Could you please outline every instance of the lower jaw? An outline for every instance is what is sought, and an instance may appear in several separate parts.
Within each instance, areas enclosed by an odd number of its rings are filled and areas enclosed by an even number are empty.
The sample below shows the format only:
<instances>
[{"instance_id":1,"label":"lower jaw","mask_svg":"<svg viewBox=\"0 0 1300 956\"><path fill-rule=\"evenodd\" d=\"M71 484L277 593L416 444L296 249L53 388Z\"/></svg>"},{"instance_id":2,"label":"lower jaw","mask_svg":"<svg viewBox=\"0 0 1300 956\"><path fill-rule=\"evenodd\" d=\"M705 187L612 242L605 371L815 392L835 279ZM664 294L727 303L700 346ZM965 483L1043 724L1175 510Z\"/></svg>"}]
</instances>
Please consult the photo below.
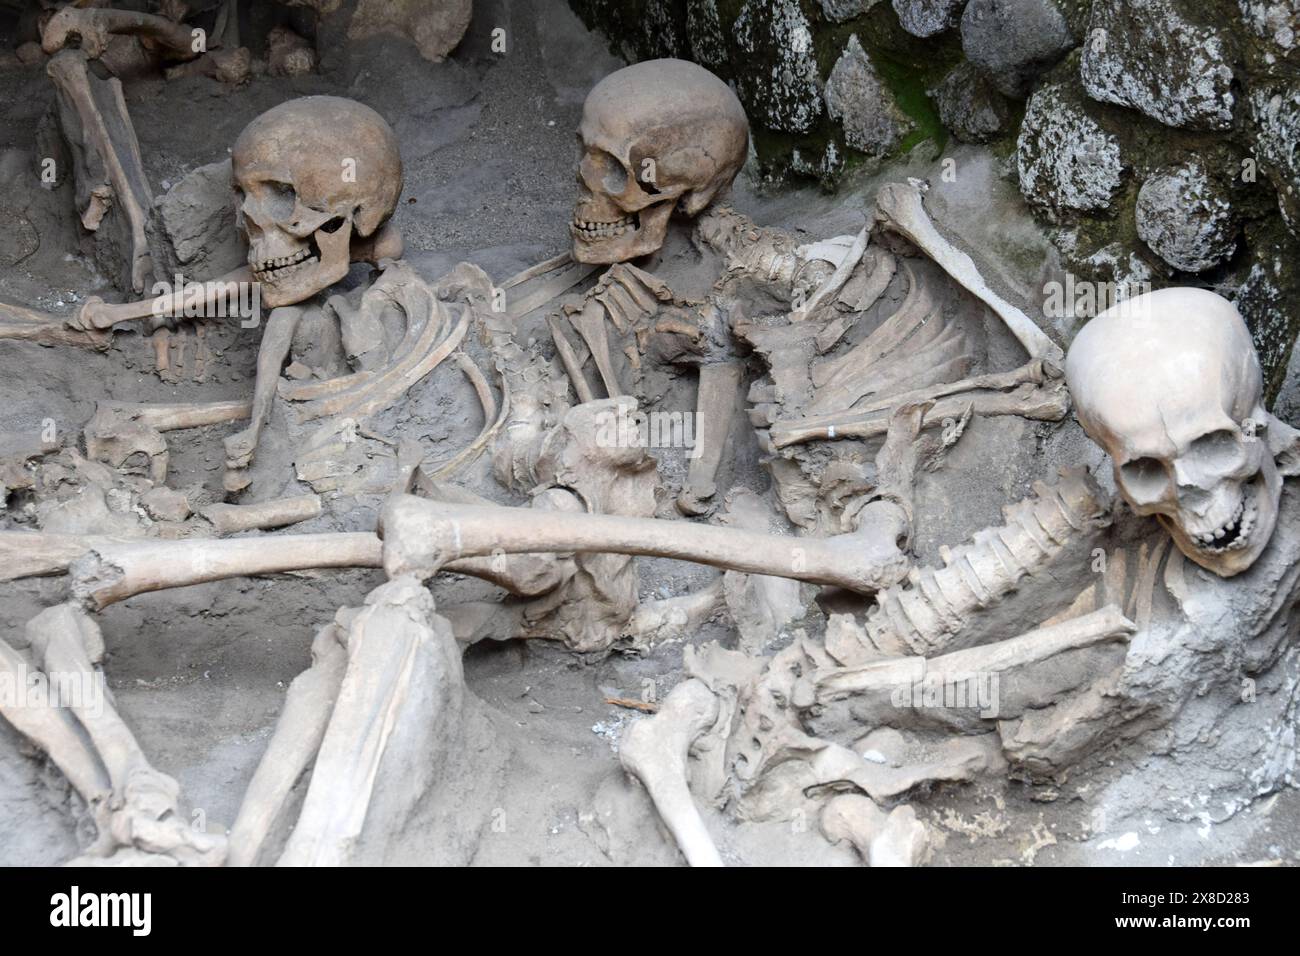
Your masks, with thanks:
<instances>
[{"instance_id":1,"label":"lower jaw","mask_svg":"<svg viewBox=\"0 0 1300 956\"><path fill-rule=\"evenodd\" d=\"M638 257L645 253L639 249L641 237L640 230L632 230L617 237L603 238L588 238L574 230L575 258L581 261L611 263Z\"/></svg>"}]
</instances>

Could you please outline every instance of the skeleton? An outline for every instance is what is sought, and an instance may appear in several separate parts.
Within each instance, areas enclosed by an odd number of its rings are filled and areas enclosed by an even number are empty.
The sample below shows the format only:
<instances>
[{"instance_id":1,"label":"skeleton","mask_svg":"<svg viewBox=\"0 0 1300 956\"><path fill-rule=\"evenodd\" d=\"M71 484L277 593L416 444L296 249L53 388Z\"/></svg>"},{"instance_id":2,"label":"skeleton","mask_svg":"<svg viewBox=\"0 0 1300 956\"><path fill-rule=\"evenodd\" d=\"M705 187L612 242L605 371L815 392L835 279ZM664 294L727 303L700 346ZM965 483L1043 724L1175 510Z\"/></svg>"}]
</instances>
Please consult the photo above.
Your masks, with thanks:
<instances>
[{"instance_id":1,"label":"skeleton","mask_svg":"<svg viewBox=\"0 0 1300 956\"><path fill-rule=\"evenodd\" d=\"M957 436L975 414L1059 421L1068 410L1059 349L1028 317L996 295L927 217L919 184L887 184L861 233L808 244L711 203L736 175L748 135L732 96L702 69L662 60L617 72L588 99L573 253L507 279L509 312L491 310L492 281L466 263L430 286L399 261L401 239L388 221L402 186L392 131L364 106L327 97L290 101L249 124L233 156L251 268L271 306L252 402L167 406L101 405L85 434L90 465L155 485L167 478L166 430L251 417L250 427L227 442L232 490L239 490L276 396L305 419L324 422L299 450L299 476L322 491L349 487L331 455L363 434L364 423L453 354L484 408L479 437L445 462L427 463L412 440L394 446L380 531L174 540L0 531L1 577L66 574L69 599L32 621L22 647L0 643L0 668L92 673L100 653L93 613L138 594L237 577L381 567L390 580L319 631L226 842L185 832L176 784L151 768L118 714L5 712L83 795L101 836L90 852L117 862L338 864L395 860L424 825L446 827L465 801L441 788L447 769L501 757L462 678L458 644L483 637L556 636L577 653L605 653L618 636L674 638L775 583L847 589L861 616L831 613L824 637L797 630L777 654L759 658L765 640L742 634L741 650L687 646L683 681L623 738L619 761L644 787L691 865L721 864L703 809L768 820L814 804L826 839L849 842L870 865L918 865L929 853L928 828L904 800L915 788L1006 770L1054 770L1061 751L1076 758L1117 725L1150 718L1150 705L1123 675L1169 618L1152 594L1165 549L1142 542L1131 594L1121 548L1100 582L1089 582L1086 561L1113 531L1111 499L1084 471L1070 471L1004 510L1004 523L941 553L942 565L917 567L908 551L915 512L911 486L935 425L954 419ZM1097 318L1077 339L1065 368L1083 426L1113 455L1120 494L1141 514L1159 514L1183 554L1220 574L1262 574L1285 474L1297 469L1295 434L1263 411L1256 361L1236 311L1213 295L1179 290L1139 300L1147 319ZM721 337L726 324L767 362L767 378L750 388L751 418L770 454L878 438L873 473L848 457L814 473L807 458L774 461L778 497L820 481L805 536L773 533L760 507L730 495L718 524L656 517L656 464L638 445L600 439L600 422L638 408L622 372L643 360L700 362L699 408L711 431L676 503L681 515L708 514L744 368ZM1002 719L974 713L900 715L883 704L901 687L981 673L1016 678L1044 664L1061 673L1058 696L1019 703ZM674 208L696 218L696 236L726 262L708 301L686 302L653 274L625 261L660 249ZM996 317L1027 353L1021 368L972 374L979 346L942 315L933 278L941 272ZM314 493L245 505L209 504L196 517L221 535L282 526L321 514ZM702 592L638 606L634 555L677 558L725 570ZM442 571L481 577L512 592L507 603L436 609L425 583ZM515 341L519 317L560 297L601 264L613 265L584 296L570 297L548 316L556 362ZM495 477L531 506L503 507L443 480L490 447ZM864 759L864 743L898 727L951 733L922 758ZM1143 498L1126 466L1146 458L1192 484ZM356 261L383 262L384 274L362 291L313 301ZM898 277L908 293L898 311L860 339L853 327ZM143 316L146 304L84 308L85 335ZM1206 432L1232 435L1233 467L1211 469L1200 454ZM473 332L493 357L502 399L463 348ZM782 306L776 315L745 315L746 288L759 286ZM1175 370L1190 361L1220 392L1193 394ZM1083 716L1067 744L1052 752L1052 720ZM312 381L280 378L294 344ZM471 808L459 825L469 848L481 823ZM1171 562L1165 581L1185 597L1188 585ZM356 158L357 181L338 177Z\"/></svg>"}]
</instances>

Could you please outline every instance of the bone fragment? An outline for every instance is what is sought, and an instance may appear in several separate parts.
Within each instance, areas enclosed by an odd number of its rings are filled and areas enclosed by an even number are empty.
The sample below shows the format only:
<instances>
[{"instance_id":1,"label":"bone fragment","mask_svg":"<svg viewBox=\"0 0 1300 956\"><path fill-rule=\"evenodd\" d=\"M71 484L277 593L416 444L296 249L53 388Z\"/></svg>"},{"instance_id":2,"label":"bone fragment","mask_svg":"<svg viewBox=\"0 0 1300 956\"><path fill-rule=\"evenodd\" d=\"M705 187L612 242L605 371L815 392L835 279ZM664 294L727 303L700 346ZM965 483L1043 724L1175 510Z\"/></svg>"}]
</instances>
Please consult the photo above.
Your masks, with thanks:
<instances>
[{"instance_id":1,"label":"bone fragment","mask_svg":"<svg viewBox=\"0 0 1300 956\"><path fill-rule=\"evenodd\" d=\"M606 327L606 309L596 300L588 300L581 309L569 315L570 322L583 339L589 350L602 379L608 396L612 398L625 394L618 381L611 359Z\"/></svg>"},{"instance_id":2,"label":"bone fragment","mask_svg":"<svg viewBox=\"0 0 1300 956\"><path fill-rule=\"evenodd\" d=\"M661 818L672 833L679 847L691 866L722 867L723 863L689 790L687 763L691 746L698 737L712 727L718 716L719 706L717 698L703 682L692 678L681 683L670 692L655 716L637 721L625 732L620 742L619 757L625 769L640 780L649 793Z\"/></svg>"},{"instance_id":3,"label":"bone fragment","mask_svg":"<svg viewBox=\"0 0 1300 956\"><path fill-rule=\"evenodd\" d=\"M930 850L928 830L909 805L899 806L886 815L869 797L859 794L841 794L828 801L821 814L822 831L831 842L849 841L868 865L874 867L912 867L921 865Z\"/></svg>"},{"instance_id":4,"label":"bone fragment","mask_svg":"<svg viewBox=\"0 0 1300 956\"><path fill-rule=\"evenodd\" d=\"M209 521L218 533L229 534L256 529L276 528L317 517L321 514L322 506L319 496L313 493L254 504L238 505L219 503L202 508L200 514Z\"/></svg>"},{"instance_id":5,"label":"bone fragment","mask_svg":"<svg viewBox=\"0 0 1300 956\"><path fill-rule=\"evenodd\" d=\"M803 309L796 309L791 313L793 321L801 321L818 318L825 305L834 300L862 258L868 242L869 228L864 227L855 239L848 252L837 266L829 279L816 290L806 303Z\"/></svg>"},{"instance_id":6,"label":"bone fragment","mask_svg":"<svg viewBox=\"0 0 1300 956\"><path fill-rule=\"evenodd\" d=\"M695 448L688 469L687 481L677 500L678 509L687 515L698 515L710 510L706 502L716 494L716 479L734 413L742 371L741 362L709 363L700 368L697 398Z\"/></svg>"},{"instance_id":7,"label":"bone fragment","mask_svg":"<svg viewBox=\"0 0 1300 956\"><path fill-rule=\"evenodd\" d=\"M567 256L550 261L556 265L546 272L554 272L541 282L533 283L529 290L508 304L508 315L512 318L519 318L538 308L548 304L591 274L596 269L595 265L574 262ZM547 274L540 271L528 276L529 269L525 271L515 284ZM540 269L549 263L543 263L533 268Z\"/></svg>"},{"instance_id":8,"label":"bone fragment","mask_svg":"<svg viewBox=\"0 0 1300 956\"><path fill-rule=\"evenodd\" d=\"M582 370L582 364L579 360L573 347L555 315L548 314L546 320L559 356L567 374L572 383L580 404L595 401L595 396Z\"/></svg>"},{"instance_id":9,"label":"bone fragment","mask_svg":"<svg viewBox=\"0 0 1300 956\"><path fill-rule=\"evenodd\" d=\"M79 37L79 48L89 57L96 58L105 53L112 35L135 35L166 51L169 57L188 60L199 54L194 50L191 29L183 24L155 14L134 11L99 8L86 9L70 3L53 15L42 30L42 49L49 54L55 54L65 46L72 35Z\"/></svg>"}]
</instances>

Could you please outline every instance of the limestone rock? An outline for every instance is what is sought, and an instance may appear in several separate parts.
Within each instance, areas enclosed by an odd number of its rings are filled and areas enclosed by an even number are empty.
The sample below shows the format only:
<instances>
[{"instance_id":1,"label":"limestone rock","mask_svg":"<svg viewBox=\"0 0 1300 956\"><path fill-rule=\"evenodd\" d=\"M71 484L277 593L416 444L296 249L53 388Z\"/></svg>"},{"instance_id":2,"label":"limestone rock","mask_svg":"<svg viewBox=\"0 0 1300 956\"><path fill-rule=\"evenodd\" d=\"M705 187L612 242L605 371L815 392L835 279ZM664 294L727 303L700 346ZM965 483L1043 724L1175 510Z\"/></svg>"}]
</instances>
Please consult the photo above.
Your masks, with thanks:
<instances>
[{"instance_id":1,"label":"limestone rock","mask_svg":"<svg viewBox=\"0 0 1300 956\"><path fill-rule=\"evenodd\" d=\"M949 72L939 84L928 92L935 104L944 127L962 142L983 143L997 135L1006 125L1009 115L1008 105L1004 97L970 63L962 63Z\"/></svg>"},{"instance_id":2,"label":"limestone rock","mask_svg":"<svg viewBox=\"0 0 1300 956\"><path fill-rule=\"evenodd\" d=\"M968 60L988 75L999 91L1014 98L1023 98L1029 91L1034 78L1060 59L1075 43L1064 15L1053 0L971 0L960 19L962 48Z\"/></svg>"},{"instance_id":3,"label":"limestone rock","mask_svg":"<svg viewBox=\"0 0 1300 956\"><path fill-rule=\"evenodd\" d=\"M892 0L892 6L897 14L902 28L911 35L924 38L938 34L956 25L960 18L965 0Z\"/></svg>"},{"instance_id":4,"label":"limestone rock","mask_svg":"<svg viewBox=\"0 0 1300 956\"><path fill-rule=\"evenodd\" d=\"M838 23L852 19L868 11L883 0L820 0L820 4L823 14L828 20Z\"/></svg>"},{"instance_id":5,"label":"limestone rock","mask_svg":"<svg viewBox=\"0 0 1300 956\"><path fill-rule=\"evenodd\" d=\"M1267 84L1250 91L1248 103L1256 155L1264 172L1268 175L1278 194L1278 203L1284 221L1292 234L1300 237L1300 93L1293 84Z\"/></svg>"},{"instance_id":6,"label":"limestone rock","mask_svg":"<svg viewBox=\"0 0 1300 956\"><path fill-rule=\"evenodd\" d=\"M159 278L169 281L179 271L187 280L200 281L217 278L247 262L247 247L242 233L235 225L236 213L231 176L231 162L227 160L196 168L155 200L147 225L147 234Z\"/></svg>"},{"instance_id":7,"label":"limestone rock","mask_svg":"<svg viewBox=\"0 0 1300 956\"><path fill-rule=\"evenodd\" d=\"M1230 199L1225 190L1212 181L1201 161L1194 157L1186 162L1156 171L1144 182L1137 197L1136 224L1138 235L1163 260L1180 271L1199 272L1214 267L1229 258L1235 250L1237 229Z\"/></svg>"},{"instance_id":8,"label":"limestone rock","mask_svg":"<svg viewBox=\"0 0 1300 956\"><path fill-rule=\"evenodd\" d=\"M1106 210L1121 187L1124 166L1118 140L1095 121L1060 83L1039 88L1029 101L1017 142L1016 159L1021 192L1030 203L1049 212Z\"/></svg>"},{"instance_id":9,"label":"limestone rock","mask_svg":"<svg viewBox=\"0 0 1300 956\"><path fill-rule=\"evenodd\" d=\"M1300 45L1300 6L1292 0L1236 0L1242 17L1249 28L1259 37L1272 43L1284 57Z\"/></svg>"},{"instance_id":10,"label":"limestone rock","mask_svg":"<svg viewBox=\"0 0 1300 956\"><path fill-rule=\"evenodd\" d=\"M855 34L850 39L827 80L825 92L826 105L830 116L842 123L847 144L873 157L883 157L891 153L913 127L913 123L897 106L892 95L880 78Z\"/></svg>"},{"instance_id":11,"label":"limestone rock","mask_svg":"<svg viewBox=\"0 0 1300 956\"><path fill-rule=\"evenodd\" d=\"M1093 3L1088 35L1083 46L1080 74L1086 93L1098 100L1133 108L1167 126L1205 130L1225 130L1231 126L1234 101L1229 52L1224 36L1217 29L1189 21L1174 0L1097 0Z\"/></svg>"},{"instance_id":12,"label":"limestone rock","mask_svg":"<svg viewBox=\"0 0 1300 956\"><path fill-rule=\"evenodd\" d=\"M736 78L737 91L751 122L784 132L800 133L809 131L823 113L821 78L814 54L812 31L798 0L746 0L733 26L733 37L738 52L746 65Z\"/></svg>"},{"instance_id":13,"label":"limestone rock","mask_svg":"<svg viewBox=\"0 0 1300 956\"><path fill-rule=\"evenodd\" d=\"M686 31L690 52L689 58L715 72L729 73L727 42L723 26L715 0L699 0L687 5L686 16Z\"/></svg>"}]
</instances>

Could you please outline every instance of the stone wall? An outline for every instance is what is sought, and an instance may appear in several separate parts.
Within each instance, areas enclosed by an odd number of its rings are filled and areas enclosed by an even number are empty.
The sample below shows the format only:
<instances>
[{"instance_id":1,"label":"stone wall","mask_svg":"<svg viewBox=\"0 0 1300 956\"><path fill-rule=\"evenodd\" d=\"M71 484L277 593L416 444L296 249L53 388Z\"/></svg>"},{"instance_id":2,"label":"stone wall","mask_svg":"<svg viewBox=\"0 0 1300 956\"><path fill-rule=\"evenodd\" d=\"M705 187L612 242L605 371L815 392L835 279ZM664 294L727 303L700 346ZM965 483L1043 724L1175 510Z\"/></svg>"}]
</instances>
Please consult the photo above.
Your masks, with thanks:
<instances>
[{"instance_id":1,"label":"stone wall","mask_svg":"<svg viewBox=\"0 0 1300 956\"><path fill-rule=\"evenodd\" d=\"M1300 357L1291 354L1300 326L1300 0L569 0L573 8L627 60L676 55L702 63L732 83L750 115L760 177L766 182L813 176L830 190L855 168L872 167L918 148L939 156L950 138L989 145L1061 249L1067 267L1079 281L1206 286L1235 299L1252 328L1271 394L1289 415L1300 411Z\"/></svg>"}]
</instances>

